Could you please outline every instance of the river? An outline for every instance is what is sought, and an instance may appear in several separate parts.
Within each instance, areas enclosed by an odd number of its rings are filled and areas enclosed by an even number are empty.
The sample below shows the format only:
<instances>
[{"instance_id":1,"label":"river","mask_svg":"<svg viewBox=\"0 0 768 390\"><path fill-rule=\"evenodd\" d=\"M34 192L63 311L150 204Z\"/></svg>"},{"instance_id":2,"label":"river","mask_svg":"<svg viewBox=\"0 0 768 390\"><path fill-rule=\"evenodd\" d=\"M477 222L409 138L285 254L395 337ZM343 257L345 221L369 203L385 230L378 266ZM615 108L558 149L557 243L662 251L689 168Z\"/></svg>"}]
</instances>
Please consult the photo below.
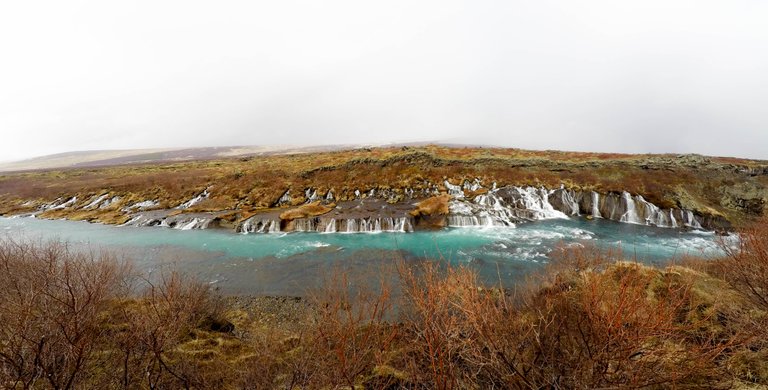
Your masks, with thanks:
<instances>
[{"instance_id":1,"label":"river","mask_svg":"<svg viewBox=\"0 0 768 390\"><path fill-rule=\"evenodd\" d=\"M709 257L719 255L718 237L709 232L657 228L596 219L575 218L555 219L519 224L515 227L457 228L409 233L360 233L354 234L328 233L236 234L229 230L213 229L184 231L158 227L122 227L61 220L44 220L32 218L0 218L0 233L12 239L51 240L66 241L76 248L109 251L134 262L138 268L148 272L170 265L186 273L191 274L227 293L279 295L302 295L306 289L317 285L330 268L341 267L357 274L363 274L400 260L414 262L438 259L455 264L465 264L477 269L485 282L511 285L547 263L558 248L578 246L595 246L621 252L624 258L646 263L659 264L691 255Z\"/></svg>"}]
</instances>

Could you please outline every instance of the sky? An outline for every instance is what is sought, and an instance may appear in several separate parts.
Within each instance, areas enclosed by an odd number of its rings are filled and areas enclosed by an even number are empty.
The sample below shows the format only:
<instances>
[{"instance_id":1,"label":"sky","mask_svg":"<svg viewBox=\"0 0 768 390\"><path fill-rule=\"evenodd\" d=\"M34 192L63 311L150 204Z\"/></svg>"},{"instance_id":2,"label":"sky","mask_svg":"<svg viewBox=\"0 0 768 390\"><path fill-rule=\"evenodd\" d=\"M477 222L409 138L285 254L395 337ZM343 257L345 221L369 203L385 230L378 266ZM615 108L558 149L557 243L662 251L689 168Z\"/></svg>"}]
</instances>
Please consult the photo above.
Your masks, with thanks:
<instances>
[{"instance_id":1,"label":"sky","mask_svg":"<svg viewBox=\"0 0 768 390\"><path fill-rule=\"evenodd\" d=\"M574 1L570 0L438 1L393 0L165 1L45 1L0 1L0 162L75 150L254 145L376 144L421 141L437 141L537 149L646 153L691 153L768 159L768 1L715 0Z\"/></svg>"}]
</instances>

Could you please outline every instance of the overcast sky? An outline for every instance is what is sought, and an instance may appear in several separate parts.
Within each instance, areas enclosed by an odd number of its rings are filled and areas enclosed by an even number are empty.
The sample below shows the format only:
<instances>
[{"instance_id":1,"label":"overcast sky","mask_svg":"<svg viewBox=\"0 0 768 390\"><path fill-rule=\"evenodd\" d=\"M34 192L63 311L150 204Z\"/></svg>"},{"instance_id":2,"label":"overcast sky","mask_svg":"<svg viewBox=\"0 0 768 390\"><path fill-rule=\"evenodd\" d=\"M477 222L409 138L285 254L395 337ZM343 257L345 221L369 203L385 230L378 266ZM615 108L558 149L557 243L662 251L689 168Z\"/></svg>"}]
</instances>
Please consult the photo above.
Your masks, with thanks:
<instances>
[{"instance_id":1,"label":"overcast sky","mask_svg":"<svg viewBox=\"0 0 768 390\"><path fill-rule=\"evenodd\" d=\"M1 1L0 7L0 161L75 150L238 145L376 143L434 140L538 149L632 152L687 152L768 159L768 0L524 1L392 1L281 0L275 1L42 1Z\"/></svg>"}]
</instances>

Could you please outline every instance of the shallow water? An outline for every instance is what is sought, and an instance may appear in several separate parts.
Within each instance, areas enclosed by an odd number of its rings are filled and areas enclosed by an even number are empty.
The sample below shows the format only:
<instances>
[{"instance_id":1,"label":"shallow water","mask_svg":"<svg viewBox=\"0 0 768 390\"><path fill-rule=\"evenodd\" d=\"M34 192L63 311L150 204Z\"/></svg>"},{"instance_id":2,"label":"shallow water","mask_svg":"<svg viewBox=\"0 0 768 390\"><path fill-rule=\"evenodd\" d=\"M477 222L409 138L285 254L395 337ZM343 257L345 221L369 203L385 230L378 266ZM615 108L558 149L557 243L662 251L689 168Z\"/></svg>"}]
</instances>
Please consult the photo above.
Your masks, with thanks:
<instances>
[{"instance_id":1,"label":"shallow water","mask_svg":"<svg viewBox=\"0 0 768 390\"><path fill-rule=\"evenodd\" d=\"M296 233L284 234L238 234L225 230L180 231L166 228L120 227L69 221L55 221L30 218L0 218L0 231L13 238L60 239L79 247L104 248L131 259L141 268L151 271L164 264L172 263L182 270L195 275L227 292L290 295L302 294L304 289L314 286L332 266L339 266L358 274L376 270L379 265L393 263L397 260L414 261L441 259L456 264L469 264L478 269L484 280L511 284L545 264L556 248L564 246L593 245L607 249L620 250L626 258L648 263L660 263L687 255L716 256L720 253L716 235L706 232L691 232L579 218L549 220L520 224L514 228L456 228L437 231L409 233L347 234Z\"/></svg>"}]
</instances>

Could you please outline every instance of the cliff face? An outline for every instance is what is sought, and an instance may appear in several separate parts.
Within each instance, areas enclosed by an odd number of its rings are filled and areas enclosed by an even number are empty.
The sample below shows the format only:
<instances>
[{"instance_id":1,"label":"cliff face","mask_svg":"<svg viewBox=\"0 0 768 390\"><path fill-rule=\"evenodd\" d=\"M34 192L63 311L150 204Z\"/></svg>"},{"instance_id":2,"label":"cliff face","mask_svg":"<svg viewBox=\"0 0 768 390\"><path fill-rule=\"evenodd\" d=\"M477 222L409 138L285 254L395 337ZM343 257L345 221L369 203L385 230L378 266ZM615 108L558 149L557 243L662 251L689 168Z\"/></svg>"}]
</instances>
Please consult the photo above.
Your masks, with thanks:
<instances>
[{"instance_id":1,"label":"cliff face","mask_svg":"<svg viewBox=\"0 0 768 390\"><path fill-rule=\"evenodd\" d=\"M0 214L97 221L105 223L172 227L182 229L222 227L244 232L312 231L335 232L409 231L447 226L510 225L533 220L579 216L671 228L729 229L732 224L746 223L763 213L768 195L768 164L758 161L692 156L644 156L522 151L513 149L492 149L424 147L420 148L388 148L287 156L275 156L175 164L165 164L9 174L0 177Z\"/></svg>"}]
</instances>

